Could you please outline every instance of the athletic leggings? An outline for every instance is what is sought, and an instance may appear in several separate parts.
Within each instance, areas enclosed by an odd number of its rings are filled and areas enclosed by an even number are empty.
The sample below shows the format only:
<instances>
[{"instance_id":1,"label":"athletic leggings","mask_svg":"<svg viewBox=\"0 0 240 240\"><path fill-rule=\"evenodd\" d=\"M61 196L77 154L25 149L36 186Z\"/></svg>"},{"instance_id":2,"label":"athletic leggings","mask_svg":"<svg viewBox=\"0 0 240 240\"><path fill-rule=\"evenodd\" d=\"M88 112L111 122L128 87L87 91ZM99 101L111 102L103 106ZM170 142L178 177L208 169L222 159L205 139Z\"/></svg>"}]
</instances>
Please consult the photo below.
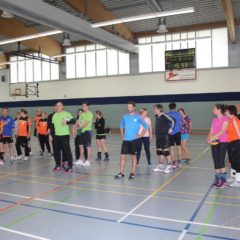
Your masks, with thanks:
<instances>
[{"instance_id":1,"label":"athletic leggings","mask_svg":"<svg viewBox=\"0 0 240 240\"><path fill-rule=\"evenodd\" d=\"M22 155L22 152L21 147L23 147L25 151L25 156L28 157L29 155L30 150L28 146L28 141L27 137L22 136L18 136L16 140L16 144L15 147L16 145L17 154L18 156Z\"/></svg>"},{"instance_id":2,"label":"athletic leggings","mask_svg":"<svg viewBox=\"0 0 240 240\"><path fill-rule=\"evenodd\" d=\"M236 170L236 172L240 173L240 140L235 140L237 141L233 141L228 144L228 147L230 155L229 158L231 155L231 163L232 169Z\"/></svg>"},{"instance_id":3,"label":"athletic leggings","mask_svg":"<svg viewBox=\"0 0 240 240\"><path fill-rule=\"evenodd\" d=\"M144 147L148 163L149 164L151 164L151 160L150 147L150 138L148 137L141 137L143 138L139 138L138 141L137 157L137 163L139 163L141 155L142 145L144 145Z\"/></svg>"},{"instance_id":4,"label":"athletic leggings","mask_svg":"<svg viewBox=\"0 0 240 240\"><path fill-rule=\"evenodd\" d=\"M212 145L211 149L212 151L212 155L214 163L214 168L216 169L220 169L225 167L225 161L227 149L227 143L223 142L220 142L220 143L216 145Z\"/></svg>"},{"instance_id":5,"label":"athletic leggings","mask_svg":"<svg viewBox=\"0 0 240 240\"><path fill-rule=\"evenodd\" d=\"M38 134L39 141L41 148L42 152L46 151L45 150L45 145L49 154L50 152L51 154L51 150L49 140L49 135L46 135Z\"/></svg>"}]
</instances>

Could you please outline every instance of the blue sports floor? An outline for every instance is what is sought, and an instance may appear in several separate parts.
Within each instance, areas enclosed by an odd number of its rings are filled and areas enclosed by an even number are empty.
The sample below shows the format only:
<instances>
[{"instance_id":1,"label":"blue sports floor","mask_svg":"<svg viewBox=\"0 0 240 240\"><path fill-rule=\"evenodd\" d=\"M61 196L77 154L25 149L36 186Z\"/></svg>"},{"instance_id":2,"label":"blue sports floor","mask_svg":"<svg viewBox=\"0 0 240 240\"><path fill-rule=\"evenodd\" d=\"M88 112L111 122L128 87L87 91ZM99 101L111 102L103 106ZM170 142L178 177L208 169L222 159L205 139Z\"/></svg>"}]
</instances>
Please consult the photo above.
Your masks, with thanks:
<instances>
[{"instance_id":1,"label":"blue sports floor","mask_svg":"<svg viewBox=\"0 0 240 240\"><path fill-rule=\"evenodd\" d=\"M36 155L28 162L18 161L11 165L9 161L0 170L0 240L50 239L55 240L79 240L83 239L92 240L98 239L105 240L144 240L148 239L155 240L222 240L235 240L240 239L240 188L232 188L220 190L211 188L214 171L209 147L206 142L206 136L193 136L189 144L192 160L191 164L182 166L170 174L153 173L152 169L157 163L154 146L152 146L152 167L147 166L144 152L142 156L141 163L138 167L136 179L130 182L126 176L123 180L114 180L113 176L119 172L118 164L121 140L118 135L112 134L107 138L111 161L108 163L92 161L91 168L74 168L74 173L68 174L61 172L55 173L51 171L54 164L53 158L37 156L38 149L36 139L34 139L33 148ZM129 159L126 171L127 176L130 172L131 162ZM96 152L96 147L93 143L93 159Z\"/></svg>"}]
</instances>

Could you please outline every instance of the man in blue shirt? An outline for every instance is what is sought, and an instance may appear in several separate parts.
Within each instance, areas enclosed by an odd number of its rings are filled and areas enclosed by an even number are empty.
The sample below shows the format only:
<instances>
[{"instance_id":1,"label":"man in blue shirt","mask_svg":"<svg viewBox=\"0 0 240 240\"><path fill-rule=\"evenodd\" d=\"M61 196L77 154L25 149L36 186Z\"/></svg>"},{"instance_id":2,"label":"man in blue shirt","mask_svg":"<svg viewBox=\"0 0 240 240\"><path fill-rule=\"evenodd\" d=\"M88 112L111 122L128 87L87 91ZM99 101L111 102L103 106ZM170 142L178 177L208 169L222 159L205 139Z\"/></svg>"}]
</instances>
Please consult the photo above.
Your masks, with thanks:
<instances>
[{"instance_id":1,"label":"man in blue shirt","mask_svg":"<svg viewBox=\"0 0 240 240\"><path fill-rule=\"evenodd\" d=\"M169 141L171 158L173 162L173 167L177 167L180 166L181 162L182 155L181 138L181 114L175 110L177 106L176 103L170 103L169 106L170 111L168 113L169 117L170 115L174 120L175 121L175 125L171 134L170 133ZM175 144L177 145L178 155L178 162L176 163L175 159L174 148Z\"/></svg>"},{"instance_id":2,"label":"man in blue shirt","mask_svg":"<svg viewBox=\"0 0 240 240\"><path fill-rule=\"evenodd\" d=\"M2 136L1 140L3 144L3 149L5 153L5 147L7 143L8 145L11 158L12 161L14 158L13 141L12 132L15 127L14 120L10 115L9 117L9 112L8 108L3 108L2 110L2 114L1 119L3 123L3 129Z\"/></svg>"},{"instance_id":3,"label":"man in blue shirt","mask_svg":"<svg viewBox=\"0 0 240 240\"><path fill-rule=\"evenodd\" d=\"M135 174L137 162L137 153L138 139L142 137L148 128L147 124L146 123L141 117L139 114L135 113L136 105L134 102L128 102L128 111L129 112L124 115L123 116L120 125L120 131L123 142L122 145L120 161L120 173L115 176L115 179L119 179L124 178L124 173L126 161L126 155L131 155L132 163L132 171L129 177L129 181L130 180L135 178ZM142 125L144 129L141 134L138 133L141 125Z\"/></svg>"}]
</instances>

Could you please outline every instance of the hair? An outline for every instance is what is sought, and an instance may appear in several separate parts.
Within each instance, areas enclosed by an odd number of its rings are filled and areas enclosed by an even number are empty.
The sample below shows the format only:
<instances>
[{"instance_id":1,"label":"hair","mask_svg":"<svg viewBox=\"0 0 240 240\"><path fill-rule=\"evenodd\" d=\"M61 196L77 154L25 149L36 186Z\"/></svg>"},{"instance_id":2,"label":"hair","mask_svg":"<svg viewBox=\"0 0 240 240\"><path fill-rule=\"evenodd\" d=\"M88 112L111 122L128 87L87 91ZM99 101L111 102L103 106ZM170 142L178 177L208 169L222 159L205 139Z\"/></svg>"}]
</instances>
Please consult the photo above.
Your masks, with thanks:
<instances>
[{"instance_id":1,"label":"hair","mask_svg":"<svg viewBox=\"0 0 240 240\"><path fill-rule=\"evenodd\" d=\"M84 109L78 109L76 118L78 121L79 117L79 113L84 111L82 110Z\"/></svg>"},{"instance_id":2,"label":"hair","mask_svg":"<svg viewBox=\"0 0 240 240\"><path fill-rule=\"evenodd\" d=\"M81 104L83 105L87 105L89 108L90 104L88 101L86 101Z\"/></svg>"},{"instance_id":3,"label":"hair","mask_svg":"<svg viewBox=\"0 0 240 240\"><path fill-rule=\"evenodd\" d=\"M181 111L185 114L186 114L184 109L183 108L179 108L178 111L178 112Z\"/></svg>"},{"instance_id":4,"label":"hair","mask_svg":"<svg viewBox=\"0 0 240 240\"><path fill-rule=\"evenodd\" d=\"M223 115L225 111L227 107L227 106L223 104L218 104L220 103L216 104L215 103L215 107L219 110L221 110L221 112Z\"/></svg>"},{"instance_id":5,"label":"hair","mask_svg":"<svg viewBox=\"0 0 240 240\"><path fill-rule=\"evenodd\" d=\"M104 117L103 113L101 111L98 110L94 112L100 116L100 117Z\"/></svg>"},{"instance_id":6,"label":"hair","mask_svg":"<svg viewBox=\"0 0 240 240\"><path fill-rule=\"evenodd\" d=\"M232 115L237 116L237 110L236 106L232 105L230 105L226 107L226 110L228 110L231 116Z\"/></svg>"},{"instance_id":7,"label":"hair","mask_svg":"<svg viewBox=\"0 0 240 240\"><path fill-rule=\"evenodd\" d=\"M42 113L47 114L45 111L41 111L41 115Z\"/></svg>"},{"instance_id":8,"label":"hair","mask_svg":"<svg viewBox=\"0 0 240 240\"><path fill-rule=\"evenodd\" d=\"M129 100L128 105L133 105L131 106L136 107L136 103L134 101L130 101Z\"/></svg>"},{"instance_id":9,"label":"hair","mask_svg":"<svg viewBox=\"0 0 240 240\"><path fill-rule=\"evenodd\" d=\"M26 116L28 113L26 109L20 109L20 114L21 112L24 113Z\"/></svg>"},{"instance_id":10,"label":"hair","mask_svg":"<svg viewBox=\"0 0 240 240\"><path fill-rule=\"evenodd\" d=\"M142 113L147 111L147 108L143 107L140 111L140 114L142 114Z\"/></svg>"},{"instance_id":11,"label":"hair","mask_svg":"<svg viewBox=\"0 0 240 240\"><path fill-rule=\"evenodd\" d=\"M155 104L154 107L155 108L159 109L162 113L164 110L163 106L160 104Z\"/></svg>"},{"instance_id":12,"label":"hair","mask_svg":"<svg viewBox=\"0 0 240 240\"><path fill-rule=\"evenodd\" d=\"M175 102L171 102L169 105L169 109L171 110L175 110L177 106Z\"/></svg>"},{"instance_id":13,"label":"hair","mask_svg":"<svg viewBox=\"0 0 240 240\"><path fill-rule=\"evenodd\" d=\"M7 107L3 107L3 110L5 110L9 111L9 108Z\"/></svg>"}]
</instances>

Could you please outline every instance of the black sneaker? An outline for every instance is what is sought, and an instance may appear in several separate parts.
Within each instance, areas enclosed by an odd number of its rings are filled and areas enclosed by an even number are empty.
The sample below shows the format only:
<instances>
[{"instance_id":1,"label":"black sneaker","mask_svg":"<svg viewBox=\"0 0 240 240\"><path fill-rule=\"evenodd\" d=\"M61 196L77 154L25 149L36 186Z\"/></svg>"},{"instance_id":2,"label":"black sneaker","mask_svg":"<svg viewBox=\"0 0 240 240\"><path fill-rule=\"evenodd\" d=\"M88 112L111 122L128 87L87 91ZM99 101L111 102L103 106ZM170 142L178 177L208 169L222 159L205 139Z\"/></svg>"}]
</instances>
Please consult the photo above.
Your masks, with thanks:
<instances>
[{"instance_id":1,"label":"black sneaker","mask_svg":"<svg viewBox=\"0 0 240 240\"><path fill-rule=\"evenodd\" d=\"M94 160L97 161L101 161L103 159L100 157L98 157Z\"/></svg>"},{"instance_id":2,"label":"black sneaker","mask_svg":"<svg viewBox=\"0 0 240 240\"><path fill-rule=\"evenodd\" d=\"M109 161L109 157L106 156L104 159L105 162L108 162Z\"/></svg>"},{"instance_id":3,"label":"black sneaker","mask_svg":"<svg viewBox=\"0 0 240 240\"><path fill-rule=\"evenodd\" d=\"M59 166L55 166L53 169L54 172L58 172L61 171L61 167Z\"/></svg>"},{"instance_id":4,"label":"black sneaker","mask_svg":"<svg viewBox=\"0 0 240 240\"><path fill-rule=\"evenodd\" d=\"M135 175L136 174L132 173L130 174L128 179L131 180L135 179Z\"/></svg>"},{"instance_id":5,"label":"black sneaker","mask_svg":"<svg viewBox=\"0 0 240 240\"><path fill-rule=\"evenodd\" d=\"M120 179L124 178L124 174L120 173L114 176L115 179Z\"/></svg>"},{"instance_id":6,"label":"black sneaker","mask_svg":"<svg viewBox=\"0 0 240 240\"><path fill-rule=\"evenodd\" d=\"M65 173L72 173L73 171L73 169L69 167L70 168L65 169Z\"/></svg>"}]
</instances>

